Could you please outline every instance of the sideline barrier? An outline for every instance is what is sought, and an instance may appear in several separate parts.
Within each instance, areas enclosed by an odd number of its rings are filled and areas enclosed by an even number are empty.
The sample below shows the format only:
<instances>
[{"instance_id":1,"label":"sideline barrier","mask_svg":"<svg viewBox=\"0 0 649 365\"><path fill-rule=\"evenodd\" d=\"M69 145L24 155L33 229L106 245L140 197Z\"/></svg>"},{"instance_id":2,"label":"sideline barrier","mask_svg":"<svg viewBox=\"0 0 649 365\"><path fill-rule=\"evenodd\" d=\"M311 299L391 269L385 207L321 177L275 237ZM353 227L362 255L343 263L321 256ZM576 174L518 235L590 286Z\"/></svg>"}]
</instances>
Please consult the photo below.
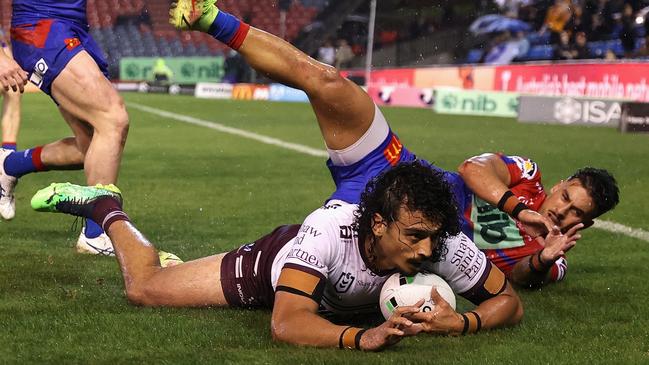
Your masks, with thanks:
<instances>
[{"instance_id":1,"label":"sideline barrier","mask_svg":"<svg viewBox=\"0 0 649 365\"><path fill-rule=\"evenodd\" d=\"M495 71L494 90L510 91L528 94L540 95L622 99L628 99L638 101L649 101L649 85L646 80L649 73L649 63L615 63L611 64L562 64L498 66Z\"/></svg>"},{"instance_id":2,"label":"sideline barrier","mask_svg":"<svg viewBox=\"0 0 649 365\"><path fill-rule=\"evenodd\" d=\"M173 72L172 82L180 84L195 84L199 82L220 82L224 74L223 67L224 59L221 55L213 57L172 57L162 58L166 64ZM125 57L120 60L120 80L125 81L132 81L153 80L152 70L155 63L158 58L152 57Z\"/></svg>"},{"instance_id":3,"label":"sideline barrier","mask_svg":"<svg viewBox=\"0 0 649 365\"><path fill-rule=\"evenodd\" d=\"M487 116L510 117L516 117L518 108L518 94L507 92L497 92L473 90L467 90L448 88L438 88L434 90L435 97L434 109L437 113L444 114L475 115Z\"/></svg>"},{"instance_id":4,"label":"sideline barrier","mask_svg":"<svg viewBox=\"0 0 649 365\"><path fill-rule=\"evenodd\" d=\"M518 121L528 123L543 123L573 125L583 125L613 127L618 127L621 115L621 105L624 101L588 98L535 96L522 95L519 100L519 106Z\"/></svg>"},{"instance_id":5,"label":"sideline barrier","mask_svg":"<svg viewBox=\"0 0 649 365\"><path fill-rule=\"evenodd\" d=\"M381 87L369 87L366 91L378 106L401 106L427 108L431 107L433 103L433 90L429 88L399 87L395 86L385 86Z\"/></svg>"},{"instance_id":6,"label":"sideline barrier","mask_svg":"<svg viewBox=\"0 0 649 365\"><path fill-rule=\"evenodd\" d=\"M369 85L370 96L380 105L409 106L424 107L413 96L412 88L421 90L436 88L451 87L466 90L503 91L531 95L560 96L614 99L623 99L649 102L649 63L634 62L630 63L608 62L574 64L558 63L536 64L522 64L499 66L475 66L469 65L454 67L433 67L413 69L382 69L373 71L370 76ZM379 93L371 90L384 90L391 87L389 103L382 100ZM362 76L362 72L354 71L342 72L347 76Z\"/></svg>"},{"instance_id":7,"label":"sideline barrier","mask_svg":"<svg viewBox=\"0 0 649 365\"><path fill-rule=\"evenodd\" d=\"M620 124L620 131L624 133L631 132L649 132L649 103L626 102L622 104L622 113Z\"/></svg>"},{"instance_id":8,"label":"sideline barrier","mask_svg":"<svg viewBox=\"0 0 649 365\"><path fill-rule=\"evenodd\" d=\"M232 91L233 87L232 84L224 83L211 83L201 82L196 85L195 93L195 97L200 98L225 99L232 99Z\"/></svg>"},{"instance_id":9,"label":"sideline barrier","mask_svg":"<svg viewBox=\"0 0 649 365\"><path fill-rule=\"evenodd\" d=\"M308 96L301 90L289 87L279 83L275 83L270 85L269 96L269 100L273 101L296 102L309 102Z\"/></svg>"}]
</instances>

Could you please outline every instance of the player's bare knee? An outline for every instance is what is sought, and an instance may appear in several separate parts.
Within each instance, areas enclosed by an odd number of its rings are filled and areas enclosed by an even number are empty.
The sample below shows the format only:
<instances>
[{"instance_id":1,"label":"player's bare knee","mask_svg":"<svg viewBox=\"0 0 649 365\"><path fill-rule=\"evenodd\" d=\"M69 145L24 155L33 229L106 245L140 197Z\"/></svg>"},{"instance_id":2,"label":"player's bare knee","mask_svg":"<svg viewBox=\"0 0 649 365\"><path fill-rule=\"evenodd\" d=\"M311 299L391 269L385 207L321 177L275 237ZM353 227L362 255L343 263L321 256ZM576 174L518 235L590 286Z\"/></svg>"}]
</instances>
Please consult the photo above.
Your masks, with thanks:
<instances>
[{"instance_id":1,"label":"player's bare knee","mask_svg":"<svg viewBox=\"0 0 649 365\"><path fill-rule=\"evenodd\" d=\"M512 317L510 325L515 325L519 324L522 320L524 315L524 311L522 301L519 300L519 303L516 311L513 317Z\"/></svg>"},{"instance_id":2,"label":"player's bare knee","mask_svg":"<svg viewBox=\"0 0 649 365\"><path fill-rule=\"evenodd\" d=\"M112 136L113 138L118 139L124 144L128 133L130 123L128 114L123 103L117 103L111 106L101 122L101 125L97 127L99 131Z\"/></svg>"},{"instance_id":3,"label":"player's bare knee","mask_svg":"<svg viewBox=\"0 0 649 365\"><path fill-rule=\"evenodd\" d=\"M284 326L280 324L278 325L276 321L271 321L271 327L270 325L271 335L273 341L280 342L286 342L285 336L286 336L285 326Z\"/></svg>"},{"instance_id":4,"label":"player's bare knee","mask_svg":"<svg viewBox=\"0 0 649 365\"><path fill-rule=\"evenodd\" d=\"M346 79L342 76L338 70L332 67L328 67L325 72L321 74L321 92L326 95L327 94L339 94L340 90L346 87L347 85Z\"/></svg>"},{"instance_id":5,"label":"player's bare knee","mask_svg":"<svg viewBox=\"0 0 649 365\"><path fill-rule=\"evenodd\" d=\"M148 300L146 291L142 285L132 284L126 286L126 295L129 302L134 305L139 306L151 306L150 301Z\"/></svg>"},{"instance_id":6,"label":"player's bare knee","mask_svg":"<svg viewBox=\"0 0 649 365\"><path fill-rule=\"evenodd\" d=\"M311 86L311 90L308 90L308 94L313 97L324 98L340 95L340 91L347 86L346 80L335 67L325 66L310 75L310 79L314 81Z\"/></svg>"},{"instance_id":7,"label":"player's bare knee","mask_svg":"<svg viewBox=\"0 0 649 365\"><path fill-rule=\"evenodd\" d=\"M156 291L151 289L146 283L140 283L133 285L128 285L126 289L126 294L128 299L131 304L138 306L149 307L154 307L162 305L159 299L160 295Z\"/></svg>"},{"instance_id":8,"label":"player's bare knee","mask_svg":"<svg viewBox=\"0 0 649 365\"><path fill-rule=\"evenodd\" d=\"M114 116L114 124L117 130L124 134L127 134L129 127L129 117L124 104L121 102L116 105L112 108L114 109L112 113Z\"/></svg>"}]
</instances>

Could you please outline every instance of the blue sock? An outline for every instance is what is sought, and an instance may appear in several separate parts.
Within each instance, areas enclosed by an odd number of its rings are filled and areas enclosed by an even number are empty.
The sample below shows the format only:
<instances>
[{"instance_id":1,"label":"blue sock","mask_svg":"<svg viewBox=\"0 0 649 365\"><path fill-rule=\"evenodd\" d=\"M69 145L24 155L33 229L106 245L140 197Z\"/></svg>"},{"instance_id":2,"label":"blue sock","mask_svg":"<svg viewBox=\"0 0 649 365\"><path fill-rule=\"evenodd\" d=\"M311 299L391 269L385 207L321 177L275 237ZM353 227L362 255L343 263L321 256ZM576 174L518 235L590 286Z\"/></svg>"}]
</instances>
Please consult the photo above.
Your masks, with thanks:
<instances>
[{"instance_id":1,"label":"blue sock","mask_svg":"<svg viewBox=\"0 0 649 365\"><path fill-rule=\"evenodd\" d=\"M43 171L45 168L41 160L41 155L42 147L38 147L23 151L18 151L10 153L6 158L4 162L4 170L9 175L19 178L26 174L38 171Z\"/></svg>"},{"instance_id":2,"label":"blue sock","mask_svg":"<svg viewBox=\"0 0 649 365\"><path fill-rule=\"evenodd\" d=\"M234 16L221 10L220 9L214 21L210 27L207 33L211 35L216 39L226 44L235 50L239 48L248 31L249 26Z\"/></svg>"},{"instance_id":3,"label":"blue sock","mask_svg":"<svg viewBox=\"0 0 649 365\"><path fill-rule=\"evenodd\" d=\"M100 226L92 220L90 219L86 219L85 224L85 236L88 238L95 238L99 236L104 232Z\"/></svg>"},{"instance_id":4,"label":"blue sock","mask_svg":"<svg viewBox=\"0 0 649 365\"><path fill-rule=\"evenodd\" d=\"M3 142L2 144L2 148L4 149L16 151L17 149L17 145L16 143L8 142Z\"/></svg>"}]
</instances>

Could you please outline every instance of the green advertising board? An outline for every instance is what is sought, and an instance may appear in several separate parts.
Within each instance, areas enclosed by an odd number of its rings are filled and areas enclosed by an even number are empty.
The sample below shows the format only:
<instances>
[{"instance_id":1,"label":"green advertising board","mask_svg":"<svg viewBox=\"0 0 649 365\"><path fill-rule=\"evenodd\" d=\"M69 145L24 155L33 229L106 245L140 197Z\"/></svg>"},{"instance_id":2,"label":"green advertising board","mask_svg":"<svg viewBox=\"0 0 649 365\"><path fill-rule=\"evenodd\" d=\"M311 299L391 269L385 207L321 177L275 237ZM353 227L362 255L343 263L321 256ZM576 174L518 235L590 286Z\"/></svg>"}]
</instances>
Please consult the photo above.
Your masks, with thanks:
<instances>
[{"instance_id":1,"label":"green advertising board","mask_svg":"<svg viewBox=\"0 0 649 365\"><path fill-rule=\"evenodd\" d=\"M518 98L519 94L508 92L494 92L475 90L468 90L448 88L435 88L435 103L434 110L439 113L448 114L478 115L508 117L516 117L518 110Z\"/></svg>"},{"instance_id":2,"label":"green advertising board","mask_svg":"<svg viewBox=\"0 0 649 365\"><path fill-rule=\"evenodd\" d=\"M215 56L213 57L169 57L163 58L166 64L173 72L173 76L170 82L181 84L195 84L199 82L220 82L224 74L223 67L224 60L222 56ZM120 80L142 81L141 80L149 81L153 80L152 70L155 63L158 58L154 57L126 57L121 59L120 64Z\"/></svg>"}]
</instances>

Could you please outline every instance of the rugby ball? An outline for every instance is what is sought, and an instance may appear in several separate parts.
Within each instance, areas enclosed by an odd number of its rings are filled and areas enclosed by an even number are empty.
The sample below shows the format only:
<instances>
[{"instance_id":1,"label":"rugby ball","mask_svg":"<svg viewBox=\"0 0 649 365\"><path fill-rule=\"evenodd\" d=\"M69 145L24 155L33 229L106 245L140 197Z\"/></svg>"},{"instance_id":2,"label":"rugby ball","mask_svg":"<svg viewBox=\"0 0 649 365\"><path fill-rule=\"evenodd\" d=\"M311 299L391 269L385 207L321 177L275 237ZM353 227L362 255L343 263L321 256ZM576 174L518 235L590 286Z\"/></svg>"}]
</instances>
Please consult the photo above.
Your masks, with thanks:
<instances>
[{"instance_id":1,"label":"rugby ball","mask_svg":"<svg viewBox=\"0 0 649 365\"><path fill-rule=\"evenodd\" d=\"M411 276L395 273L383 284L380 294L380 308L382 313L386 320L391 316L393 311L399 306L409 305L413 305L422 298L426 300L419 311L425 312L432 311L435 305L430 296L432 288L435 287L443 299L447 301L454 310L456 306L456 299L452 290L445 280L434 274L425 274L421 273Z\"/></svg>"}]
</instances>

